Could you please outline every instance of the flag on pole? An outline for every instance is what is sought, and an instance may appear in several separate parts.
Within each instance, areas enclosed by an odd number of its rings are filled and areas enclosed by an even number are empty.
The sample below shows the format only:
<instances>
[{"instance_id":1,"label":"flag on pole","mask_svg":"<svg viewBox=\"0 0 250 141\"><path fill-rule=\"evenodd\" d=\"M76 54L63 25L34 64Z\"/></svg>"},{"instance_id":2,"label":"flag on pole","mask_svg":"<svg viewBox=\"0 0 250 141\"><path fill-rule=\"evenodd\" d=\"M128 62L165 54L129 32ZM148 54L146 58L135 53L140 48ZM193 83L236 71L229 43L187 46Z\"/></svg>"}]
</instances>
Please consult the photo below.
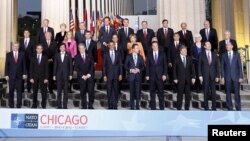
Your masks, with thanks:
<instances>
[{"instance_id":1,"label":"flag on pole","mask_svg":"<svg viewBox=\"0 0 250 141\"><path fill-rule=\"evenodd\" d=\"M76 18L75 23L75 31L77 31L79 27L79 20L80 22L78 14L78 8L76 11L76 16L75 20Z\"/></svg>"},{"instance_id":2,"label":"flag on pole","mask_svg":"<svg viewBox=\"0 0 250 141\"><path fill-rule=\"evenodd\" d=\"M75 27L74 23L74 19L73 14L71 9L70 12L70 21L69 26L70 24L69 28L70 26L70 31L73 32Z\"/></svg>"},{"instance_id":3,"label":"flag on pole","mask_svg":"<svg viewBox=\"0 0 250 141\"><path fill-rule=\"evenodd\" d=\"M87 20L87 10L85 9L83 13L83 19L85 23Z\"/></svg>"},{"instance_id":4,"label":"flag on pole","mask_svg":"<svg viewBox=\"0 0 250 141\"><path fill-rule=\"evenodd\" d=\"M95 30L95 17L94 19L95 15L94 11L92 11L90 23L90 31L92 34L92 36L94 36Z\"/></svg>"}]
</instances>

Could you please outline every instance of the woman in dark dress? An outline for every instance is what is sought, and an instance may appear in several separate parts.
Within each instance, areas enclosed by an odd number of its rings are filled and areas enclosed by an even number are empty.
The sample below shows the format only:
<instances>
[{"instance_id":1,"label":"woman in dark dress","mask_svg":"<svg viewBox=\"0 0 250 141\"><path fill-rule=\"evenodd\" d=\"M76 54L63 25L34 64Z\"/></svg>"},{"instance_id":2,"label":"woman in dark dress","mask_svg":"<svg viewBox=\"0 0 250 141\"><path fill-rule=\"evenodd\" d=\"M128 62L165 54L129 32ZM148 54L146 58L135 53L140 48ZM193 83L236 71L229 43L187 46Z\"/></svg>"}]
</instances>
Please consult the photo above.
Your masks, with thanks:
<instances>
[{"instance_id":1,"label":"woman in dark dress","mask_svg":"<svg viewBox=\"0 0 250 141\"><path fill-rule=\"evenodd\" d=\"M63 23L60 25L60 32L57 33L55 37L55 40L58 46L60 44L64 41L67 31L66 33L66 25L67 24Z\"/></svg>"}]
</instances>

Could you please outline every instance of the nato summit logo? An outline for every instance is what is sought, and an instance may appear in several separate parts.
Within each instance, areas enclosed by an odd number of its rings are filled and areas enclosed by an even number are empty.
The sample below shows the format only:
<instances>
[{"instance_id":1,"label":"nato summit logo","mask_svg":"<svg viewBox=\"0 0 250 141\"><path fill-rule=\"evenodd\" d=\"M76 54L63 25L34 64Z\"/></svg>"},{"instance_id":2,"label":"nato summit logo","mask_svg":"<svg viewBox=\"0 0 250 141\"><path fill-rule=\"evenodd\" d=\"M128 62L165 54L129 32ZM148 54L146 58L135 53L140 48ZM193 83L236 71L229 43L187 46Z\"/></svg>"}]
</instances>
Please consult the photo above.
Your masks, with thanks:
<instances>
[{"instance_id":1,"label":"nato summit logo","mask_svg":"<svg viewBox=\"0 0 250 141\"><path fill-rule=\"evenodd\" d=\"M11 128L24 128L37 129L38 127L38 114L11 114Z\"/></svg>"}]
</instances>

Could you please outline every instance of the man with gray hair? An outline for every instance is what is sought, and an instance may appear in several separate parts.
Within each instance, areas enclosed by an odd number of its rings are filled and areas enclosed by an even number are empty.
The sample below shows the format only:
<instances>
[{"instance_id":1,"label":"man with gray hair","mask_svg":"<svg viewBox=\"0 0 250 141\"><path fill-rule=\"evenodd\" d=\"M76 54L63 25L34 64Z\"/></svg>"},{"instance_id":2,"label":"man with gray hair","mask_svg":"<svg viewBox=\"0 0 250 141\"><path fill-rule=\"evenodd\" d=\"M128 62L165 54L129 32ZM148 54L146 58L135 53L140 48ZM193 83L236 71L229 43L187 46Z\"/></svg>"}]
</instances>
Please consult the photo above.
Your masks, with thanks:
<instances>
[{"instance_id":1,"label":"man with gray hair","mask_svg":"<svg viewBox=\"0 0 250 141\"><path fill-rule=\"evenodd\" d=\"M230 42L233 46L233 51L237 51L237 49L238 49L236 40L232 39L231 38L231 34L229 30L226 30L224 33L224 39L219 42L219 51L220 57L224 52L228 51L226 49L226 44Z\"/></svg>"}]
</instances>

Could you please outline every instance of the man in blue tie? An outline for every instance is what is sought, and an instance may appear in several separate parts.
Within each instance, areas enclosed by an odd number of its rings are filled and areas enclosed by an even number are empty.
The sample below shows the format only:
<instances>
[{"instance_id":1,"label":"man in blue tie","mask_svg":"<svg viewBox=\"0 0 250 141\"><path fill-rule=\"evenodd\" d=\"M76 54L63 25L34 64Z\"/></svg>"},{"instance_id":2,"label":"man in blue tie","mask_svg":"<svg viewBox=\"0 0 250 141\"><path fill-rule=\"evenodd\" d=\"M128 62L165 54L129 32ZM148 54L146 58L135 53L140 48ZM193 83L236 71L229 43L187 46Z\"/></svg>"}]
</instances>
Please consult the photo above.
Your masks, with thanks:
<instances>
[{"instance_id":1,"label":"man in blue tie","mask_svg":"<svg viewBox=\"0 0 250 141\"><path fill-rule=\"evenodd\" d=\"M156 99L155 101L156 90L158 90L158 91L159 104L160 110L164 110L164 82L167 78L167 64L165 54L164 52L160 52L159 49L157 40L152 42L152 47L153 51L150 52L147 57L146 62L146 80L149 80L150 86L150 104L151 110L156 110Z\"/></svg>"},{"instance_id":2,"label":"man in blue tie","mask_svg":"<svg viewBox=\"0 0 250 141\"><path fill-rule=\"evenodd\" d=\"M233 88L235 99L235 107L237 111L240 111L241 109L240 87L240 83L242 83L243 79L243 75L241 59L239 53L232 50L233 48L233 46L231 42L228 42L226 46L227 52L226 52L222 54L221 67L221 74L222 80L221 78L222 84L225 84L226 98L226 103L228 110L233 110L233 107L231 95L231 91Z\"/></svg>"},{"instance_id":3,"label":"man in blue tie","mask_svg":"<svg viewBox=\"0 0 250 141\"><path fill-rule=\"evenodd\" d=\"M120 53L114 49L115 47L115 45L113 41L110 41L108 45L109 49L110 50L104 53L103 62L103 78L106 83L107 81L107 90L108 104L108 108L111 109L117 109L118 99L119 92L118 89L118 81L121 81L122 79L122 61Z\"/></svg>"},{"instance_id":4,"label":"man in blue tie","mask_svg":"<svg viewBox=\"0 0 250 141\"><path fill-rule=\"evenodd\" d=\"M127 71L128 75L127 80L129 81L130 95L130 104L131 110L134 110L135 106L136 108L138 110L139 110L140 102L140 96L141 90L140 90L142 78L142 72L144 69L144 62L142 56L139 55L139 49L138 44L133 44L132 47L133 53L128 55L126 59L125 64L124 66ZM135 101L136 101L136 105L135 105Z\"/></svg>"}]
</instances>

